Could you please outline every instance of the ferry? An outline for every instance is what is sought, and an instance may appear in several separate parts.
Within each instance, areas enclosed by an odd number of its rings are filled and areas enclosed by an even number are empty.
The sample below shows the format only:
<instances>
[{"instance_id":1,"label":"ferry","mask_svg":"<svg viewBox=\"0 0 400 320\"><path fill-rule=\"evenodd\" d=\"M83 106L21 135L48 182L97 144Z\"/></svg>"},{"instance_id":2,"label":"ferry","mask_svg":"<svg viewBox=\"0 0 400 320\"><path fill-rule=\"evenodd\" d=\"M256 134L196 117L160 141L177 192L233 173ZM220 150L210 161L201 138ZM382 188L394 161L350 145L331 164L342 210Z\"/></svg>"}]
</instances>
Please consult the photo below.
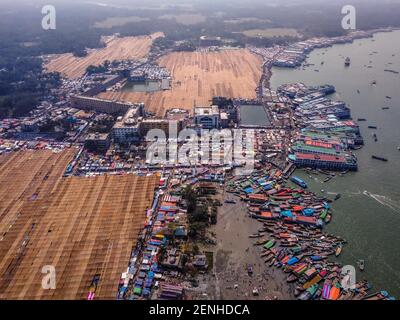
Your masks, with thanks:
<instances>
[{"instance_id":1,"label":"ferry","mask_svg":"<svg viewBox=\"0 0 400 320\"><path fill-rule=\"evenodd\" d=\"M295 176L290 179L290 180L297 185L305 189L308 187L305 181L304 181L298 177Z\"/></svg>"}]
</instances>

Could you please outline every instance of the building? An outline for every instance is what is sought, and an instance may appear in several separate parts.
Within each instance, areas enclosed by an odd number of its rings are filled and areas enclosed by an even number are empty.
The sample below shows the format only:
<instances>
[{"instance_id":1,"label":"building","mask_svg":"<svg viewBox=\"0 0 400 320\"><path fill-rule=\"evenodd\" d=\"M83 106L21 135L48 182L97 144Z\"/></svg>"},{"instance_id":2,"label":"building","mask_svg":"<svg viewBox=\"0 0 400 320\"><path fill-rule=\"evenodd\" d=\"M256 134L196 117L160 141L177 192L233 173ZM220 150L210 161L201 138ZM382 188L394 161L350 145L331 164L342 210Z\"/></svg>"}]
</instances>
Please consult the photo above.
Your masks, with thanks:
<instances>
[{"instance_id":1,"label":"building","mask_svg":"<svg viewBox=\"0 0 400 320\"><path fill-rule=\"evenodd\" d=\"M104 113L113 114L125 113L132 108L137 109L138 115L143 115L144 104L135 104L128 102L122 102L114 100L108 100L91 97L79 96L72 96L70 100L72 108L75 108L88 111L95 111Z\"/></svg>"},{"instance_id":2,"label":"building","mask_svg":"<svg viewBox=\"0 0 400 320\"><path fill-rule=\"evenodd\" d=\"M98 152L101 153L105 153L108 149L110 146L110 138L108 133L102 133L104 134L98 133L92 133L87 136L85 140L85 148L86 148L90 151Z\"/></svg>"},{"instance_id":3,"label":"building","mask_svg":"<svg viewBox=\"0 0 400 320\"><path fill-rule=\"evenodd\" d=\"M221 45L222 41L221 37L202 36L201 36L199 42L200 46L217 46Z\"/></svg>"},{"instance_id":4,"label":"building","mask_svg":"<svg viewBox=\"0 0 400 320\"><path fill-rule=\"evenodd\" d=\"M96 95L104 91L108 88L123 80L123 76L121 75L112 75L110 76L105 76L104 80L99 82L93 87L85 91L83 94L85 96L91 97Z\"/></svg>"},{"instance_id":5,"label":"building","mask_svg":"<svg viewBox=\"0 0 400 320\"><path fill-rule=\"evenodd\" d=\"M355 157L350 155L339 155L313 154L299 153L289 154L289 160L294 163L297 167L301 167L316 168L337 171L343 171L348 170L353 171L357 171L357 161Z\"/></svg>"},{"instance_id":6,"label":"building","mask_svg":"<svg viewBox=\"0 0 400 320\"><path fill-rule=\"evenodd\" d=\"M195 107L194 110L194 124L199 127L203 129L219 129L220 127L220 122L221 120L218 106L207 106L205 107Z\"/></svg>"},{"instance_id":7,"label":"building","mask_svg":"<svg viewBox=\"0 0 400 320\"><path fill-rule=\"evenodd\" d=\"M131 107L125 115L118 118L112 129L112 136L115 142L120 143L135 143L139 142L141 137L140 132L140 125L141 121L140 112L138 111L138 107Z\"/></svg>"},{"instance_id":8,"label":"building","mask_svg":"<svg viewBox=\"0 0 400 320\"><path fill-rule=\"evenodd\" d=\"M177 121L165 119L143 119L140 124L140 135L145 137L150 130L157 129L162 130L165 134L166 137L169 137L170 133L170 128L172 131L175 126L176 130L176 134L180 134L179 133L183 128L183 122L181 121Z\"/></svg>"}]
</instances>

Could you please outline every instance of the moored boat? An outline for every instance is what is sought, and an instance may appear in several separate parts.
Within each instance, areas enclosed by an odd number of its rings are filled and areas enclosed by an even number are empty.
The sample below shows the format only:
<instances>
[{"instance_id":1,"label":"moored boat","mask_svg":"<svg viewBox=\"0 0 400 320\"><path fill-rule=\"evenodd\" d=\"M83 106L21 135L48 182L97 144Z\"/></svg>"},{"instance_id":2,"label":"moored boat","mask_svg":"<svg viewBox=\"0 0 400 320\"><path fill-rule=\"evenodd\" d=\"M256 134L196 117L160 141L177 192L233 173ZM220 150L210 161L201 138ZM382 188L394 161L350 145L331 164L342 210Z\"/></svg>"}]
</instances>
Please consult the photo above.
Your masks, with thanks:
<instances>
[{"instance_id":1,"label":"moored boat","mask_svg":"<svg viewBox=\"0 0 400 320\"><path fill-rule=\"evenodd\" d=\"M342 245L341 243L336 249L335 252L335 256L337 257L341 254L343 246Z\"/></svg>"}]
</instances>

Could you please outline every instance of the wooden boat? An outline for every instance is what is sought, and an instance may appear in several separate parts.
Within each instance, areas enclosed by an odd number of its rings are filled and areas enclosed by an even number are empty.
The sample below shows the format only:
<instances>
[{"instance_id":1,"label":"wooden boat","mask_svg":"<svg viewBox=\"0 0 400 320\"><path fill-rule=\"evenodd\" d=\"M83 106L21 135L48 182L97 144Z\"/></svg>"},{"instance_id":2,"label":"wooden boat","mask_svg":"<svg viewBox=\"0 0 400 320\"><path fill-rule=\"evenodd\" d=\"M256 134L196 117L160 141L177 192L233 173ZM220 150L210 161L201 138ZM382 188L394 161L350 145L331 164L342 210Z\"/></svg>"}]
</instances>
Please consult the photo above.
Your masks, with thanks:
<instances>
[{"instance_id":1,"label":"wooden boat","mask_svg":"<svg viewBox=\"0 0 400 320\"><path fill-rule=\"evenodd\" d=\"M343 293L339 296L338 300L350 300L354 295L355 294L351 291L344 291L346 292L341 292Z\"/></svg>"},{"instance_id":2,"label":"wooden boat","mask_svg":"<svg viewBox=\"0 0 400 320\"><path fill-rule=\"evenodd\" d=\"M335 256L337 257L341 254L343 246L341 244L336 248L335 252Z\"/></svg>"},{"instance_id":3,"label":"wooden boat","mask_svg":"<svg viewBox=\"0 0 400 320\"><path fill-rule=\"evenodd\" d=\"M322 298L327 300L328 298L329 300L331 288L331 281L329 280L325 280L323 287L322 294Z\"/></svg>"},{"instance_id":4,"label":"wooden boat","mask_svg":"<svg viewBox=\"0 0 400 320\"><path fill-rule=\"evenodd\" d=\"M286 278L286 280L289 284L290 283L294 282L298 280L298 277L294 274L292 274L290 275Z\"/></svg>"},{"instance_id":5,"label":"wooden boat","mask_svg":"<svg viewBox=\"0 0 400 320\"><path fill-rule=\"evenodd\" d=\"M264 246L265 249L270 249L275 245L276 241L274 240L269 240Z\"/></svg>"},{"instance_id":6,"label":"wooden boat","mask_svg":"<svg viewBox=\"0 0 400 320\"><path fill-rule=\"evenodd\" d=\"M276 261L276 258L274 258L270 261L269 266L270 267L272 267Z\"/></svg>"},{"instance_id":7,"label":"wooden boat","mask_svg":"<svg viewBox=\"0 0 400 320\"><path fill-rule=\"evenodd\" d=\"M361 259L361 260L358 261L357 264L360 270L363 271L364 271L365 267L365 261Z\"/></svg>"},{"instance_id":8,"label":"wooden boat","mask_svg":"<svg viewBox=\"0 0 400 320\"><path fill-rule=\"evenodd\" d=\"M330 293L329 299L332 300L338 300L338 299L340 295L340 287L339 289L338 285L336 285L331 288Z\"/></svg>"},{"instance_id":9,"label":"wooden boat","mask_svg":"<svg viewBox=\"0 0 400 320\"><path fill-rule=\"evenodd\" d=\"M318 289L318 285L316 284L315 284L310 287L304 292L300 295L298 299L301 300L308 300L312 298L316 293Z\"/></svg>"}]
</instances>

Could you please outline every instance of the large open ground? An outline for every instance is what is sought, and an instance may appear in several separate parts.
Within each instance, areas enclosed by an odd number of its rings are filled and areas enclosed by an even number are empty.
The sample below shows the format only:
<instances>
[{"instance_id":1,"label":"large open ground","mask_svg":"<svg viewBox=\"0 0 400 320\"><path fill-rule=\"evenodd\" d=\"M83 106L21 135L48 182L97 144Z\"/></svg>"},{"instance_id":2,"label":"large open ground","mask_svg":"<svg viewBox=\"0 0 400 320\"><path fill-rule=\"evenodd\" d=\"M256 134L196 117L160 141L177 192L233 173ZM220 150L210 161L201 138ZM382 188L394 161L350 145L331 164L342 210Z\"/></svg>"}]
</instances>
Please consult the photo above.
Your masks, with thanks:
<instances>
[{"instance_id":1,"label":"large open ground","mask_svg":"<svg viewBox=\"0 0 400 320\"><path fill-rule=\"evenodd\" d=\"M158 180L157 176L141 177L132 175L118 176L100 176L92 178L78 177L62 177L63 172L76 151L71 149L57 154L50 151L32 151L20 152L0 157L0 299L85 299L94 276L101 277L96 292L96 299L112 299L116 297L120 274L126 270L130 257L131 251L144 224L146 208L151 206L153 192ZM56 290L42 290L42 268L47 265L54 265L56 274Z\"/></svg>"},{"instance_id":2,"label":"large open ground","mask_svg":"<svg viewBox=\"0 0 400 320\"><path fill-rule=\"evenodd\" d=\"M262 73L262 59L258 56L245 49L239 49L237 50L224 50L216 52L175 52L160 58L159 64L169 70L173 77L172 89L170 90L149 93L135 92L107 92L100 94L100 97L107 99L114 99L136 103L140 102L144 102L147 110L154 112L159 116L164 116L165 110L177 107L186 109L192 111L194 105L209 105L211 99L215 96L223 96L233 98L242 98L251 99L256 98L256 89L259 83Z\"/></svg>"},{"instance_id":3,"label":"large open ground","mask_svg":"<svg viewBox=\"0 0 400 320\"><path fill-rule=\"evenodd\" d=\"M146 57L154 40L164 35L161 33L156 33L149 36L129 37L124 37L120 38L114 37L106 41L106 48L90 50L86 57L76 57L71 53L56 55L45 65L45 69L50 72L59 72L69 78L77 78L82 76L86 72L86 68L91 65L100 65L106 60L111 61L115 60L140 59Z\"/></svg>"}]
</instances>

